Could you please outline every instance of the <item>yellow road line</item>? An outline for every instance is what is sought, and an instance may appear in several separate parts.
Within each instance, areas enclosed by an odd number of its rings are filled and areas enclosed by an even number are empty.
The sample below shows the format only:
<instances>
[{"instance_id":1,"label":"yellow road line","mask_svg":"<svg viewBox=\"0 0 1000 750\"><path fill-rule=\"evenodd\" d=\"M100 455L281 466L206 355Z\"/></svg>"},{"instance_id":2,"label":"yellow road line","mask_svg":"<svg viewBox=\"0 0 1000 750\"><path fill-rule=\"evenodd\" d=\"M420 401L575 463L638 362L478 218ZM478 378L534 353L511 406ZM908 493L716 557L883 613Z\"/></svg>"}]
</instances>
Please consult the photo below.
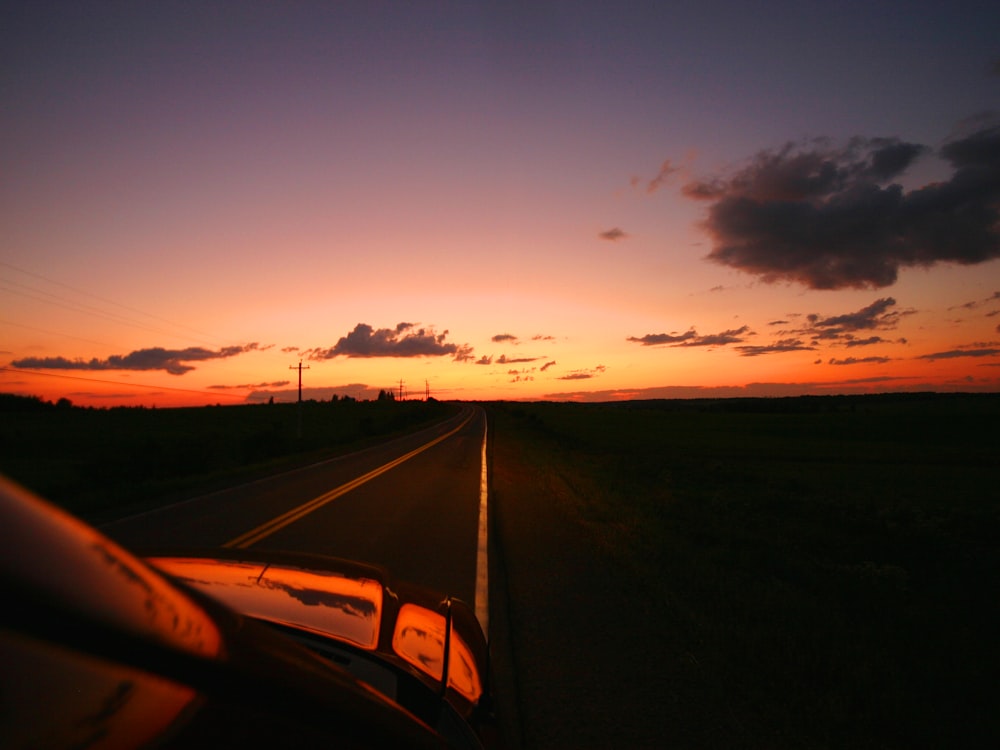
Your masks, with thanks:
<instances>
[{"instance_id":1,"label":"yellow road line","mask_svg":"<svg viewBox=\"0 0 1000 750\"><path fill-rule=\"evenodd\" d=\"M468 424L472 417L471 413L462 423L449 432L375 469L291 510L224 544L223 547L232 548L247 548L352 490L399 465L455 434Z\"/></svg>"}]
</instances>

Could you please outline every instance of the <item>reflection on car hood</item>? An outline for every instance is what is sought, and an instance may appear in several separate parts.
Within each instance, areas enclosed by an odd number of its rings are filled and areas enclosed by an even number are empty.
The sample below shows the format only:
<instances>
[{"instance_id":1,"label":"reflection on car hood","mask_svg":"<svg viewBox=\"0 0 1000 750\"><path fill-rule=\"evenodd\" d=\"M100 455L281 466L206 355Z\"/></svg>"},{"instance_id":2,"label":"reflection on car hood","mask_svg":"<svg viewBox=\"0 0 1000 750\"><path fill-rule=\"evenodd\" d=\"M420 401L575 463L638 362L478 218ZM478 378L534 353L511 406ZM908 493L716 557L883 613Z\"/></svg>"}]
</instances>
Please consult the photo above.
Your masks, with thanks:
<instances>
[{"instance_id":1,"label":"reflection on car hood","mask_svg":"<svg viewBox=\"0 0 1000 750\"><path fill-rule=\"evenodd\" d=\"M407 585L388 586L384 570L340 559L287 553L267 555L265 559L254 559L251 552L242 551L229 558L213 552L211 557L159 556L147 558L148 562L163 572L247 616L323 636L352 647L377 654L380 658L418 670L415 674L428 684L440 685L446 667L448 693L470 709L483 695L485 675L485 642L478 624L462 604Z\"/></svg>"},{"instance_id":2,"label":"reflection on car hood","mask_svg":"<svg viewBox=\"0 0 1000 750\"><path fill-rule=\"evenodd\" d=\"M149 562L161 570L246 615L296 627L331 636L365 649L376 649L383 604L383 587L381 581L365 576L352 576L337 572L311 570L285 565L198 558L150 558Z\"/></svg>"}]
</instances>

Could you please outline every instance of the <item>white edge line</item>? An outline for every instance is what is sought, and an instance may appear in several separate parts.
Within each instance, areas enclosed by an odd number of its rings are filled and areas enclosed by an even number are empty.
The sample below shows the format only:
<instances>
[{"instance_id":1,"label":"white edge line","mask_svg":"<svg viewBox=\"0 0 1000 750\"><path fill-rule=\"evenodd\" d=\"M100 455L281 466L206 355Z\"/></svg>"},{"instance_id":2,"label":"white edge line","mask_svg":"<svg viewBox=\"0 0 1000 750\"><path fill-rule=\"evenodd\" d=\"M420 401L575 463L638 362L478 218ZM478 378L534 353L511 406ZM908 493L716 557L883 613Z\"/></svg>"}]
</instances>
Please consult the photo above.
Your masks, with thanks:
<instances>
[{"instance_id":1,"label":"white edge line","mask_svg":"<svg viewBox=\"0 0 1000 750\"><path fill-rule=\"evenodd\" d=\"M487 445L488 424L484 413L484 431L481 456L481 471L477 561L476 569L475 614L488 641L489 637L488 552L488 518L487 514L488 500Z\"/></svg>"}]
</instances>

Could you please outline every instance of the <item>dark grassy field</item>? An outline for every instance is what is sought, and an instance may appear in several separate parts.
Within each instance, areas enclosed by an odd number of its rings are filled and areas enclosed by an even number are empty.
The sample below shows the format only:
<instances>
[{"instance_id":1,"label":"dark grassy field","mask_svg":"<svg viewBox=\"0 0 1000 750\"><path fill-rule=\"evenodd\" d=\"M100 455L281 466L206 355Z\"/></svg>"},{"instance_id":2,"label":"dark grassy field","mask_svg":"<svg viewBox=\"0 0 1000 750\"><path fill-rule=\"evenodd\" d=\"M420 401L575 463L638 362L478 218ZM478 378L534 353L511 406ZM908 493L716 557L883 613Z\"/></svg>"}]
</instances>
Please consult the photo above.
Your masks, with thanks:
<instances>
[{"instance_id":1,"label":"dark grassy field","mask_svg":"<svg viewBox=\"0 0 1000 750\"><path fill-rule=\"evenodd\" d=\"M718 701L717 721L731 726L740 746L827 748L995 747L1000 735L1000 604L996 583L1000 574L1000 395L923 395L597 404L511 403L490 405L496 431L525 445L524 455L572 488L578 521L597 538L618 572L630 609L622 617L647 617L662 634L662 644L649 642L646 656L680 675L693 673ZM712 746L712 730L702 717L671 716L666 736L685 737L691 746ZM673 694L689 688L679 681L663 694L663 703L698 704L700 697Z\"/></svg>"},{"instance_id":2,"label":"dark grassy field","mask_svg":"<svg viewBox=\"0 0 1000 750\"><path fill-rule=\"evenodd\" d=\"M571 488L577 519L598 540L635 609L622 616L646 618L663 631L679 675L693 672L725 709L725 720L750 747L840 748L995 747L1000 736L1000 603L996 584L1000 574L1000 395L916 395L607 403L489 403L494 428L525 447L524 456ZM165 498L341 451L451 414L452 404L412 402L304 403L301 440L297 438L296 404L176 409L82 409L0 396L0 471L85 517L99 516L110 505ZM701 717L692 717L690 726L673 728L693 746L713 746Z\"/></svg>"},{"instance_id":3,"label":"dark grassy field","mask_svg":"<svg viewBox=\"0 0 1000 750\"><path fill-rule=\"evenodd\" d=\"M160 409L132 408L91 409L56 405L38 400L0 394L0 472L78 515L92 518L123 505L154 502L192 491L203 491L254 475L358 448L365 444L445 417L456 410L456 405L433 401L303 402L300 421L299 404L272 404Z\"/></svg>"}]
</instances>

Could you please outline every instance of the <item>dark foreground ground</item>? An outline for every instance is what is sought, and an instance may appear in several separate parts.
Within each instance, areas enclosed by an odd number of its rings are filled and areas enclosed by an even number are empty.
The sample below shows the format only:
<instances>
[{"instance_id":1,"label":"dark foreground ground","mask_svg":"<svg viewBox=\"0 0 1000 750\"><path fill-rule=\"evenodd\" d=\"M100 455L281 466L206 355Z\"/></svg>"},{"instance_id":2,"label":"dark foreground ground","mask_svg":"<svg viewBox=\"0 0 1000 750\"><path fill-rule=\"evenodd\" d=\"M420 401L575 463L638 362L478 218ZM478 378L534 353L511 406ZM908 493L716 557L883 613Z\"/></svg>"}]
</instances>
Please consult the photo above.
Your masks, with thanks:
<instances>
[{"instance_id":1,"label":"dark foreground ground","mask_svg":"<svg viewBox=\"0 0 1000 750\"><path fill-rule=\"evenodd\" d=\"M1000 491L1000 396L914 394L897 396L637 402L611 404L487 403L491 419L492 635L504 725L510 747L861 748L995 748L1000 737L1000 650L994 645L1000 628ZM297 439L297 412L283 407L88 411L14 401L0 417L0 470L87 516L105 509L96 503L162 498L353 447L442 418L455 404L306 404L303 440Z\"/></svg>"},{"instance_id":2,"label":"dark foreground ground","mask_svg":"<svg viewBox=\"0 0 1000 750\"><path fill-rule=\"evenodd\" d=\"M1000 651L995 646L1000 610L994 587L1000 570L1000 436L1000 397L921 398L754 402L654 402L623 405L493 404L493 459L494 597L506 595L507 619L492 626L497 653L510 653L512 682L505 700L511 744L531 747L841 748L995 747L1000 734Z\"/></svg>"}]
</instances>

